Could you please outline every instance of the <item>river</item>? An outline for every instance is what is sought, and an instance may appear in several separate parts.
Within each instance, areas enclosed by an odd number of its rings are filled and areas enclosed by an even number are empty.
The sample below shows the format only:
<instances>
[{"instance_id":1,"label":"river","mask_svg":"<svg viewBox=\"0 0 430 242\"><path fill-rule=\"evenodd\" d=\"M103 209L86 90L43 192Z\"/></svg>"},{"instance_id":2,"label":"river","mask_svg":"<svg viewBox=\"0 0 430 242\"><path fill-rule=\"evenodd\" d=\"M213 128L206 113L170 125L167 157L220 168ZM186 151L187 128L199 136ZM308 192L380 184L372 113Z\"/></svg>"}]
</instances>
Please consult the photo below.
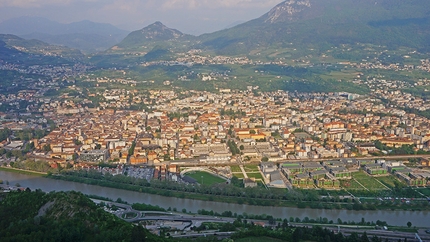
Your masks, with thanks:
<instances>
[{"instance_id":1,"label":"river","mask_svg":"<svg viewBox=\"0 0 430 242\"><path fill-rule=\"evenodd\" d=\"M267 207L224 203L186 199L167 197L130 191L84 184L66 181L43 178L43 177L0 171L0 180L7 181L12 186L18 183L23 187L27 187L33 190L40 189L46 192L55 191L68 191L70 190L79 191L85 194L91 194L110 198L114 200L119 198L130 203L143 203L155 205L165 208L177 208L178 212L184 208L188 211L196 213L198 209L212 210L218 212L231 211L238 214L246 213L249 214L265 214L274 216L276 218L283 218L298 217L302 219L306 217L313 218L325 217L336 222L339 217L343 221L354 221L359 222L363 218L367 221L375 221L379 220L384 221L391 225L405 226L409 220L415 226L426 226L430 227L430 215L429 211L393 211L389 210L379 211L361 211L339 210L315 209L305 209L282 207Z\"/></svg>"}]
</instances>

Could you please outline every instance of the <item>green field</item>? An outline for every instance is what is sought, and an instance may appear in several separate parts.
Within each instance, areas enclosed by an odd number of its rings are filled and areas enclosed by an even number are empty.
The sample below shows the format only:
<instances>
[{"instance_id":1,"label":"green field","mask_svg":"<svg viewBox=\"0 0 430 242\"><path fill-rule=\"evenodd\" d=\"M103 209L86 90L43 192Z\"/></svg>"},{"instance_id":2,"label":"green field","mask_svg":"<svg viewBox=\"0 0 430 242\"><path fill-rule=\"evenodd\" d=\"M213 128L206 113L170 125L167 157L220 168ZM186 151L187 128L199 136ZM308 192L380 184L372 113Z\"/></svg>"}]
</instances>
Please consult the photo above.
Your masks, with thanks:
<instances>
[{"instance_id":1,"label":"green field","mask_svg":"<svg viewBox=\"0 0 430 242\"><path fill-rule=\"evenodd\" d=\"M350 179L352 180L342 180L341 182L341 186L348 190L365 190L360 184L355 181L356 180Z\"/></svg>"},{"instance_id":2,"label":"green field","mask_svg":"<svg viewBox=\"0 0 430 242\"><path fill-rule=\"evenodd\" d=\"M391 188L394 188L395 186L395 182L401 182L398 179L391 175L387 176L381 177L378 177L374 178L381 182L387 186Z\"/></svg>"},{"instance_id":3,"label":"green field","mask_svg":"<svg viewBox=\"0 0 430 242\"><path fill-rule=\"evenodd\" d=\"M245 167L244 165L244 169L247 173L250 172L258 172L259 170L257 165L246 165Z\"/></svg>"},{"instance_id":4,"label":"green field","mask_svg":"<svg viewBox=\"0 0 430 242\"><path fill-rule=\"evenodd\" d=\"M430 197L430 188L418 188L420 189L416 189L416 190L425 195Z\"/></svg>"},{"instance_id":5,"label":"green field","mask_svg":"<svg viewBox=\"0 0 430 242\"><path fill-rule=\"evenodd\" d=\"M247 173L248 177L251 178L259 179L263 180L263 178L261 174L262 173Z\"/></svg>"},{"instance_id":6,"label":"green field","mask_svg":"<svg viewBox=\"0 0 430 242\"><path fill-rule=\"evenodd\" d=\"M358 172L352 173L352 176L360 183L365 187L370 190L388 190L383 185L378 182L375 178L368 175L363 171Z\"/></svg>"},{"instance_id":7,"label":"green field","mask_svg":"<svg viewBox=\"0 0 430 242\"><path fill-rule=\"evenodd\" d=\"M234 176L240 179L243 179L244 177L243 173L233 173L233 177Z\"/></svg>"},{"instance_id":8,"label":"green field","mask_svg":"<svg viewBox=\"0 0 430 242\"><path fill-rule=\"evenodd\" d=\"M39 172L35 171L25 170L16 169L12 168L0 167L0 171L3 171L17 173L28 175L39 176L43 176L47 174L48 173Z\"/></svg>"},{"instance_id":9,"label":"green field","mask_svg":"<svg viewBox=\"0 0 430 242\"><path fill-rule=\"evenodd\" d=\"M219 183L224 183L225 181L225 180L221 178L206 172L200 171L195 171L187 173L186 174L186 175L191 177L197 181L198 183L202 183L206 185L211 185Z\"/></svg>"},{"instance_id":10,"label":"green field","mask_svg":"<svg viewBox=\"0 0 430 242\"><path fill-rule=\"evenodd\" d=\"M239 166L232 166L230 167L232 172L241 172L241 170Z\"/></svg>"}]
</instances>

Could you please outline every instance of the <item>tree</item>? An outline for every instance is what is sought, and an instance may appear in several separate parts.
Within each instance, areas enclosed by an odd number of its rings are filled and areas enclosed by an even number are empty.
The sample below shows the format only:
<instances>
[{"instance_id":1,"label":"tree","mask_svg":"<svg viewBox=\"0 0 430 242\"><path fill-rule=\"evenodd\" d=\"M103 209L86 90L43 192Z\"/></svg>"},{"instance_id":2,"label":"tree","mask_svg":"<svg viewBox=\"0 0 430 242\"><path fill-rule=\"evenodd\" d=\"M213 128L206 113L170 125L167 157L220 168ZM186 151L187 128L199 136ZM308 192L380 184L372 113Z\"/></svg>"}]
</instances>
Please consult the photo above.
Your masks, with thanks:
<instances>
[{"instance_id":1,"label":"tree","mask_svg":"<svg viewBox=\"0 0 430 242\"><path fill-rule=\"evenodd\" d=\"M128 153L130 156L134 154L134 151L136 146L136 142L134 141L133 141L131 146L128 152Z\"/></svg>"},{"instance_id":2,"label":"tree","mask_svg":"<svg viewBox=\"0 0 430 242\"><path fill-rule=\"evenodd\" d=\"M364 232L361 237L360 240L360 242L369 242L369 239L366 232Z\"/></svg>"},{"instance_id":3,"label":"tree","mask_svg":"<svg viewBox=\"0 0 430 242\"><path fill-rule=\"evenodd\" d=\"M46 143L43 147L43 150L46 152L52 151L51 146L47 144Z\"/></svg>"},{"instance_id":4,"label":"tree","mask_svg":"<svg viewBox=\"0 0 430 242\"><path fill-rule=\"evenodd\" d=\"M413 225L412 224L409 220L407 223L408 228L409 228Z\"/></svg>"}]
</instances>

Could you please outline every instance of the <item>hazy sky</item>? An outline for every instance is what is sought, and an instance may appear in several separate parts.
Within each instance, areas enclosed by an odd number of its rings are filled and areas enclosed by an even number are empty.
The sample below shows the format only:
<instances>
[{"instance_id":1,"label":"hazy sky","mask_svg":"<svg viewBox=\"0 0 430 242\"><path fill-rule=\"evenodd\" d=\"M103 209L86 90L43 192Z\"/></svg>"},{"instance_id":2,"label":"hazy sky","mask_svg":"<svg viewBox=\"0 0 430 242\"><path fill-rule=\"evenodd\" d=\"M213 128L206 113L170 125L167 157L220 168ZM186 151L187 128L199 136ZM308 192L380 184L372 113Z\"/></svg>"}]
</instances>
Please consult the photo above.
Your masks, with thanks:
<instances>
[{"instance_id":1,"label":"hazy sky","mask_svg":"<svg viewBox=\"0 0 430 242\"><path fill-rule=\"evenodd\" d=\"M283 0L0 0L0 22L12 18L24 16L32 16L43 17L63 23L77 22L83 20L90 20L95 22L110 23L118 27L128 30L135 30L140 29L156 21L160 21L169 27L175 28L185 33L192 34L199 34L211 32L222 29L230 25L239 21L247 21L259 17L268 11Z\"/></svg>"}]
</instances>

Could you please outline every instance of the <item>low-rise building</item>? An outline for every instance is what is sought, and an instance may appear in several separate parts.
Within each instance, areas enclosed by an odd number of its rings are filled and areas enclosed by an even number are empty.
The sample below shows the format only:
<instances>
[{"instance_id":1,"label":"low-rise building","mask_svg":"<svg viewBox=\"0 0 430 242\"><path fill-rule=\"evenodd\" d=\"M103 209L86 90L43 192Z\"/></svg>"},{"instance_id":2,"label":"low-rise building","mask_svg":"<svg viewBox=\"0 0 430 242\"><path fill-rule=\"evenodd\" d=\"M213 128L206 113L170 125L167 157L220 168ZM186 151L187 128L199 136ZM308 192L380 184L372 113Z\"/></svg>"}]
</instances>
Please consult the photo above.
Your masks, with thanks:
<instances>
[{"instance_id":1,"label":"low-rise building","mask_svg":"<svg viewBox=\"0 0 430 242\"><path fill-rule=\"evenodd\" d=\"M95 162L97 163L102 162L106 162L109 157L109 154L107 149L101 149L99 150L95 150L85 151L80 154L80 161L87 162Z\"/></svg>"}]
</instances>

